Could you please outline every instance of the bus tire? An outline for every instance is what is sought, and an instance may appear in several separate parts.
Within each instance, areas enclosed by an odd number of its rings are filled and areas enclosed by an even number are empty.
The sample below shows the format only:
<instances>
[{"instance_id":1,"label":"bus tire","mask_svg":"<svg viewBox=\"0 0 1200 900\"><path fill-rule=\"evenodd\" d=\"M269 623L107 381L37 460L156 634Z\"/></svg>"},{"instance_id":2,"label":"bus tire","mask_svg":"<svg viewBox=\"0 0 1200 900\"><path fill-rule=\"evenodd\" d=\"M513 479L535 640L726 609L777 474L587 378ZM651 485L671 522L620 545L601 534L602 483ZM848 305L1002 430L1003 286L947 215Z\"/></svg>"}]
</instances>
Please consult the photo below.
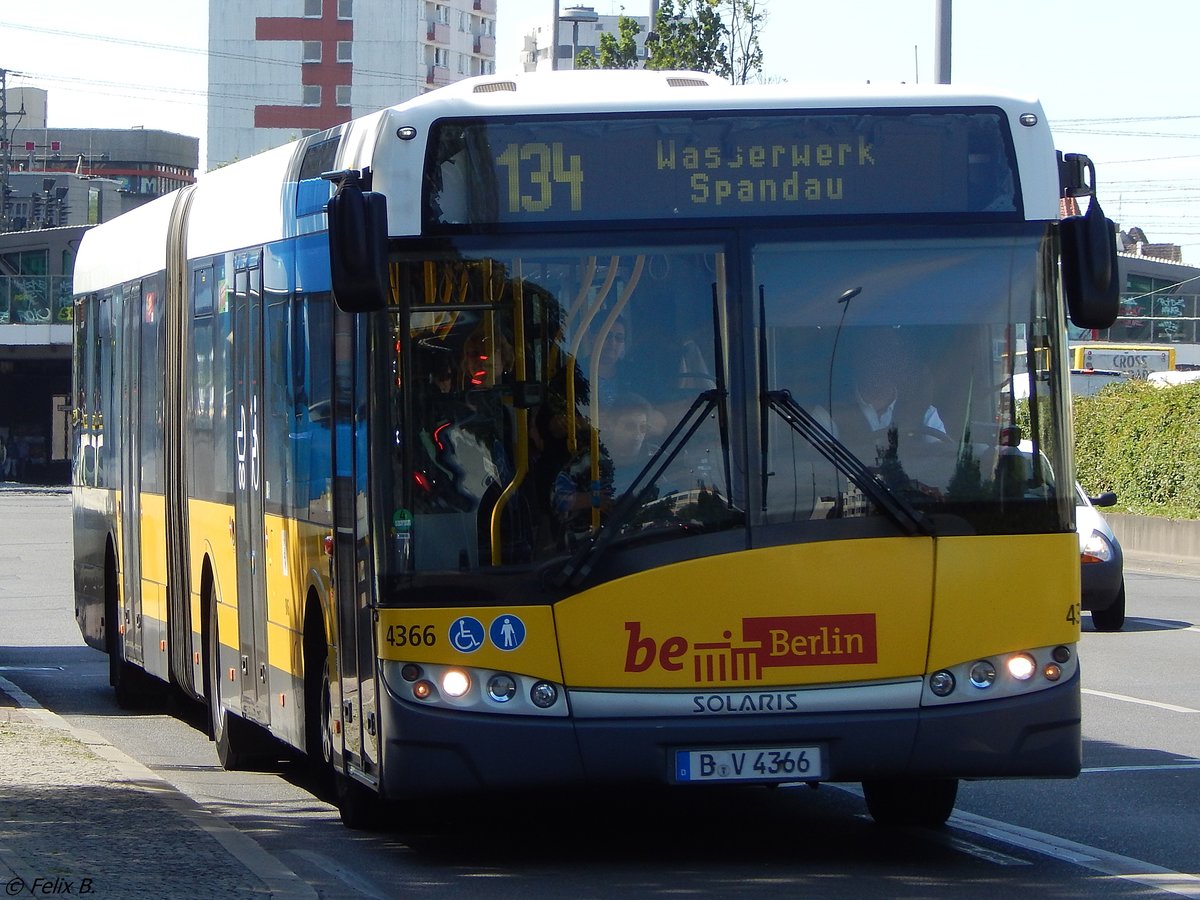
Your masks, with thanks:
<instances>
[{"instance_id":1,"label":"bus tire","mask_svg":"<svg viewBox=\"0 0 1200 900\"><path fill-rule=\"evenodd\" d=\"M323 623L319 615L306 618L304 638L305 694L304 720L305 734L305 752L310 772L318 791L327 795L334 793L333 742L330 687L328 672L328 651L324 636Z\"/></svg>"},{"instance_id":2,"label":"bus tire","mask_svg":"<svg viewBox=\"0 0 1200 900\"><path fill-rule=\"evenodd\" d=\"M375 791L342 772L334 771L336 802L341 820L346 827L357 830L373 831L381 829L385 823L385 804Z\"/></svg>"},{"instance_id":3,"label":"bus tire","mask_svg":"<svg viewBox=\"0 0 1200 900\"><path fill-rule=\"evenodd\" d=\"M220 694L221 674L219 629L216 598L210 592L208 606L208 636L207 657L209 661L206 694L208 699L210 738L215 742L218 758L224 770L241 770L247 768L251 761L251 754L247 751L245 730L251 727L239 717L227 711L222 704Z\"/></svg>"},{"instance_id":4,"label":"bus tire","mask_svg":"<svg viewBox=\"0 0 1200 900\"><path fill-rule=\"evenodd\" d=\"M140 709L161 704L165 695L156 681L139 667L124 659L124 643L120 628L117 599L119 591L115 563L111 558L106 566L105 585L105 638L109 669L109 679L118 708L127 710Z\"/></svg>"},{"instance_id":5,"label":"bus tire","mask_svg":"<svg viewBox=\"0 0 1200 900\"><path fill-rule=\"evenodd\" d=\"M938 827L944 825L953 811L959 783L957 779L915 779L869 780L861 783L869 812L876 823L886 826L905 826Z\"/></svg>"}]
</instances>

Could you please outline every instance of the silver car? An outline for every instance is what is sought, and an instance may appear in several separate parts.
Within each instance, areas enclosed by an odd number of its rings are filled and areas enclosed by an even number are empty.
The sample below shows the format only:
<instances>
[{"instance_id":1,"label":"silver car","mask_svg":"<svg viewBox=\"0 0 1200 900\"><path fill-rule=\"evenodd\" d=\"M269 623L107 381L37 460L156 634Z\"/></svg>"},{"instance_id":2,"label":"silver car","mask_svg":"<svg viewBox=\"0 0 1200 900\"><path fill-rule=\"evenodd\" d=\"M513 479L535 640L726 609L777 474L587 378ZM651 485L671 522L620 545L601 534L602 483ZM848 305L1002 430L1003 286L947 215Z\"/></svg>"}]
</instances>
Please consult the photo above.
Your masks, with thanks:
<instances>
[{"instance_id":1,"label":"silver car","mask_svg":"<svg viewBox=\"0 0 1200 900\"><path fill-rule=\"evenodd\" d=\"M1116 503L1116 495L1110 491L1090 499L1077 482L1076 487L1077 502L1076 521L1081 557L1081 608L1090 612L1094 629L1103 632L1121 631L1125 622L1126 598L1123 574L1123 552L1111 528L1097 507L1109 507Z\"/></svg>"}]
</instances>

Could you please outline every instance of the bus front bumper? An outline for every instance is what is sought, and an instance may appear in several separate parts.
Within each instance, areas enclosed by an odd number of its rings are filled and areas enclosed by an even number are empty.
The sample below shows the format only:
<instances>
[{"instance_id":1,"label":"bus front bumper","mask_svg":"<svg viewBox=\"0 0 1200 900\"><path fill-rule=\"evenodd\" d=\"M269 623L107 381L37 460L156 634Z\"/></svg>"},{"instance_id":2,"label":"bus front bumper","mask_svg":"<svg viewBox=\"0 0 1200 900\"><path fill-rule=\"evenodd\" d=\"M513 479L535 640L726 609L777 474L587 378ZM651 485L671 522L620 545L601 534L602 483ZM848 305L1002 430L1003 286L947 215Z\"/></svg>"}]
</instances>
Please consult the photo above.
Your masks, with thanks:
<instances>
[{"instance_id":1,"label":"bus front bumper","mask_svg":"<svg viewBox=\"0 0 1200 900\"><path fill-rule=\"evenodd\" d=\"M1005 777L1076 777L1081 765L1080 688L1078 674L1067 683L1023 696L929 708L845 713L706 716L700 719L664 718L583 719L498 716L421 707L390 697L384 717L382 784L386 797L466 791L609 784L666 784L674 781L676 751L712 748L820 747L822 761L821 782L914 777L1000 778Z\"/></svg>"}]
</instances>

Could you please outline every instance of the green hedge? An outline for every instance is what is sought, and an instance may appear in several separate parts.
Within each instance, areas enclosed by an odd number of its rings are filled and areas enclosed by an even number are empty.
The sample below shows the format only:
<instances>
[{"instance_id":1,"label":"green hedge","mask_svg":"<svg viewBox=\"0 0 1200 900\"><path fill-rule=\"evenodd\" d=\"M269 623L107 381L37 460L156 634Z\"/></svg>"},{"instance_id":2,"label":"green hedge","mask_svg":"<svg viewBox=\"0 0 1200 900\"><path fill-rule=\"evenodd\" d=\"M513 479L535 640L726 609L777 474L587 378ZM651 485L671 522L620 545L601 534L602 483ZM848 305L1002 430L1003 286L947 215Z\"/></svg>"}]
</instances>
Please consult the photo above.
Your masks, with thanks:
<instances>
[{"instance_id":1,"label":"green hedge","mask_svg":"<svg viewBox=\"0 0 1200 900\"><path fill-rule=\"evenodd\" d=\"M1073 406L1077 478L1090 495L1112 490L1118 496L1117 511L1177 518L1200 518L1200 382L1159 388L1141 380L1108 386L1094 396L1074 398Z\"/></svg>"}]
</instances>

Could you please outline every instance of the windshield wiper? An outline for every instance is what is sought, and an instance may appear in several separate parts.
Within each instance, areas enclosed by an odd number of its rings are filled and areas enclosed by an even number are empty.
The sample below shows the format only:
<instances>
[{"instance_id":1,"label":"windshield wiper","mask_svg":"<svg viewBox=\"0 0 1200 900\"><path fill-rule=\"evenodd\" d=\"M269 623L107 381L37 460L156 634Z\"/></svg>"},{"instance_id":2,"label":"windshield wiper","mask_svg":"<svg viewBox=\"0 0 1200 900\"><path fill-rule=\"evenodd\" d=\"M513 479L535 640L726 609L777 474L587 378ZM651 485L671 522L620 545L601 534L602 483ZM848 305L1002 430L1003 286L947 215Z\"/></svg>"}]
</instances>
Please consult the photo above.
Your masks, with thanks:
<instances>
[{"instance_id":1,"label":"windshield wiper","mask_svg":"<svg viewBox=\"0 0 1200 900\"><path fill-rule=\"evenodd\" d=\"M796 402L789 389L767 390L769 377L766 308L764 286L759 284L759 376L762 393L760 397L760 438L763 510L766 510L769 469L769 431L766 412L768 407L774 411L837 469L861 490L863 494L888 515L910 535L932 534L933 530L927 518L897 495L829 430L806 409ZM846 304L861 292L861 286L844 291L836 302Z\"/></svg>"},{"instance_id":2,"label":"windshield wiper","mask_svg":"<svg viewBox=\"0 0 1200 900\"><path fill-rule=\"evenodd\" d=\"M554 587L578 586L589 576L598 561L621 529L640 508L643 494L659 480L712 411L724 402L725 394L722 389L714 388L700 393L664 441L653 454L615 504L607 520L592 539L577 550L552 580Z\"/></svg>"},{"instance_id":3,"label":"windshield wiper","mask_svg":"<svg viewBox=\"0 0 1200 900\"><path fill-rule=\"evenodd\" d=\"M557 588L569 584L576 587L589 576L596 564L623 527L642 506L642 497L658 481L714 409L717 415L728 507L733 510L727 396L718 285L714 282L711 287L714 349L714 388L701 392L616 503L607 521L590 541L583 544L567 562L552 581Z\"/></svg>"},{"instance_id":4,"label":"windshield wiper","mask_svg":"<svg viewBox=\"0 0 1200 900\"><path fill-rule=\"evenodd\" d=\"M933 535L932 525L924 514L911 506L895 493L828 429L807 410L795 401L790 391L783 389L764 392L764 402L773 410L795 431L861 490L864 495L887 514L910 535L922 534Z\"/></svg>"}]
</instances>

